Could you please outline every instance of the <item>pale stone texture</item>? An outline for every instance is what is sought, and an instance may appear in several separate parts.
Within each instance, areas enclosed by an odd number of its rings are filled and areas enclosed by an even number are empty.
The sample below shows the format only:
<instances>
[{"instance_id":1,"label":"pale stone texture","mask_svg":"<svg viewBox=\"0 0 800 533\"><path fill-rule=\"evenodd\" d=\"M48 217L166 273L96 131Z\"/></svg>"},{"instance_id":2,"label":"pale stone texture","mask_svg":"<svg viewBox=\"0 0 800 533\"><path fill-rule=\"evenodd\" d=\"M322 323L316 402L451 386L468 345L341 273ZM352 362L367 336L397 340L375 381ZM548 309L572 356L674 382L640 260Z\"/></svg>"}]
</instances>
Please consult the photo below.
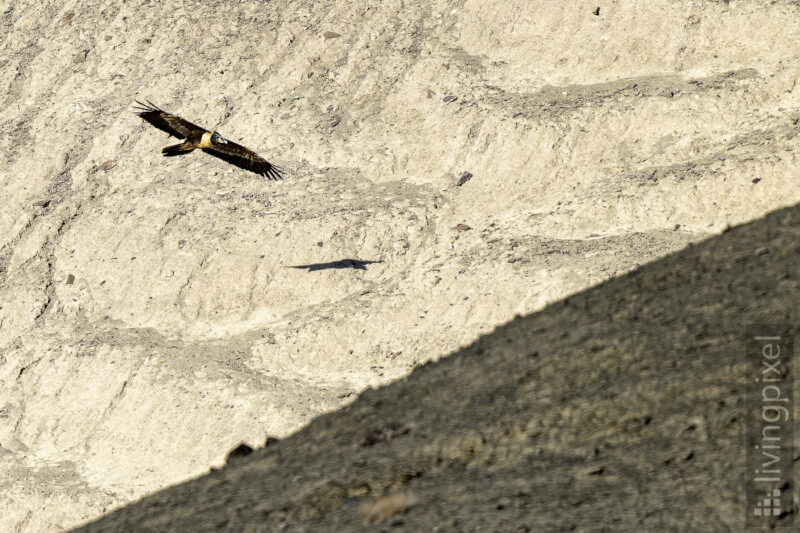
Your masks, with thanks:
<instances>
[{"instance_id":1,"label":"pale stone texture","mask_svg":"<svg viewBox=\"0 0 800 533\"><path fill-rule=\"evenodd\" d=\"M0 478L7 480L0 503L0 530L39 531L69 527L159 488L205 472L241 440L259 445L267 434L286 437L319 414L350 403L356 392L401 378L419 364L440 358L510 320L740 223L798 201L798 5L785 2L620 2L601 6L586 2L387 1L89 2L19 1L0 3L0 360ZM165 160L159 150L174 141L133 114L136 99L146 99L246 145L286 169L286 180L272 183L201 153ZM290 268L346 260L381 261L358 268ZM465 170L474 175L463 187L455 185Z\"/></svg>"}]
</instances>

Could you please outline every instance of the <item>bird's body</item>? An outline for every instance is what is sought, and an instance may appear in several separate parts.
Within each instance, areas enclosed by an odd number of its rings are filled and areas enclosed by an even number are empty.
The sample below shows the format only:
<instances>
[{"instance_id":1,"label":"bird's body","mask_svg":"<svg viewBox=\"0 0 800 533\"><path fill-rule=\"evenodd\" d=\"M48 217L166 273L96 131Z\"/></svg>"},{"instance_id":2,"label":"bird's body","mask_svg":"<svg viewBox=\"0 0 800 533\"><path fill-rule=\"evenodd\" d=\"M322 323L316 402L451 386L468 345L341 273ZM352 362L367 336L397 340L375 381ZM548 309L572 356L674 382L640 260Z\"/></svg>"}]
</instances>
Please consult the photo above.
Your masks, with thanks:
<instances>
[{"instance_id":1,"label":"bird's body","mask_svg":"<svg viewBox=\"0 0 800 533\"><path fill-rule=\"evenodd\" d=\"M212 133L208 132L204 132L200 137L200 141L198 147L202 149L211 147L212 146L211 139L213 135Z\"/></svg>"},{"instance_id":2,"label":"bird's body","mask_svg":"<svg viewBox=\"0 0 800 533\"><path fill-rule=\"evenodd\" d=\"M221 136L218 132L205 129L195 125L176 115L166 112L149 102L145 104L137 102L141 106L137 111L138 115L153 126L169 134L185 141L175 145L168 146L162 149L162 154L169 157L182 155L198 149L240 167L271 179L282 179L280 168L276 167L254 152Z\"/></svg>"},{"instance_id":3,"label":"bird's body","mask_svg":"<svg viewBox=\"0 0 800 533\"><path fill-rule=\"evenodd\" d=\"M181 155L185 153L190 152L195 149L203 149L212 148L213 146L212 139L214 133L206 131L204 132L197 132L192 134L182 143L166 147L162 149L162 154L166 156L172 156Z\"/></svg>"}]
</instances>

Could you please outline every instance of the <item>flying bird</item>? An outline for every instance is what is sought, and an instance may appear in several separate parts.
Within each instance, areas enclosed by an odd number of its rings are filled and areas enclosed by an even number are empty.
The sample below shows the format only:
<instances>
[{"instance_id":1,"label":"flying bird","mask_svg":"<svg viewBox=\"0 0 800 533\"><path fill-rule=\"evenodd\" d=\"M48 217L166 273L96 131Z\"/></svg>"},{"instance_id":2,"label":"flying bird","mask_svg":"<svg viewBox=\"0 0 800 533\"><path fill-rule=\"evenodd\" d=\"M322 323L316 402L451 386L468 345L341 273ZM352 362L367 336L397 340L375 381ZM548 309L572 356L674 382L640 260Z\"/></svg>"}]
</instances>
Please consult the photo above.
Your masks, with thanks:
<instances>
[{"instance_id":1,"label":"flying bird","mask_svg":"<svg viewBox=\"0 0 800 533\"><path fill-rule=\"evenodd\" d=\"M164 111L148 101L147 104L137 101L139 108L135 111L140 117L155 127L179 139L186 139L181 143L165 147L161 150L164 156L177 156L189 153L196 149L200 149L209 154L244 169L266 177L272 180L282 179L282 170L247 148L224 138L216 131L211 131L196 125L176 115Z\"/></svg>"}]
</instances>

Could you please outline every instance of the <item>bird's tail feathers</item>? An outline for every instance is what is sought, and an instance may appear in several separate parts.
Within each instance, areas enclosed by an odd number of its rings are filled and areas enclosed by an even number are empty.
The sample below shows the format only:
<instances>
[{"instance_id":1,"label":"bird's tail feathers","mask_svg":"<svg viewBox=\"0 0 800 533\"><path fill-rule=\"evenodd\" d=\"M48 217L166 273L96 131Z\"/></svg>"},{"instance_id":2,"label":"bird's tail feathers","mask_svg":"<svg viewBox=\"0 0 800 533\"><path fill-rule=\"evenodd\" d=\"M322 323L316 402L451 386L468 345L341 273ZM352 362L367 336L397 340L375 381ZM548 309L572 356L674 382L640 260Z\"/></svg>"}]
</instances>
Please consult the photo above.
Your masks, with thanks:
<instances>
[{"instance_id":1,"label":"bird's tail feathers","mask_svg":"<svg viewBox=\"0 0 800 533\"><path fill-rule=\"evenodd\" d=\"M170 145L162 149L162 154L169 157L181 155L191 151L195 148L186 142L185 142L174 145Z\"/></svg>"}]
</instances>

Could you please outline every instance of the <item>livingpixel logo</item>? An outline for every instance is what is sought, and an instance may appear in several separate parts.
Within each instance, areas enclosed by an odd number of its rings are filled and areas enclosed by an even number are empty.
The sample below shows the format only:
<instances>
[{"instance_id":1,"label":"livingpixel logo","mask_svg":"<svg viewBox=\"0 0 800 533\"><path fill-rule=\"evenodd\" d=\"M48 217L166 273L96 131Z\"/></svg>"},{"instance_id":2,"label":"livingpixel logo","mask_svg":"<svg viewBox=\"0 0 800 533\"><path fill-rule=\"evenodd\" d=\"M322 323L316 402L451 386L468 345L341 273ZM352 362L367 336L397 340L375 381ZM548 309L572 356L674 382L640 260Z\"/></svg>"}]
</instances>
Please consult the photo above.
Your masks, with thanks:
<instances>
[{"instance_id":1,"label":"livingpixel logo","mask_svg":"<svg viewBox=\"0 0 800 533\"><path fill-rule=\"evenodd\" d=\"M753 511L755 516L779 516L781 513L781 489L773 489L772 491L764 496L763 500L756 503Z\"/></svg>"},{"instance_id":2,"label":"livingpixel logo","mask_svg":"<svg viewBox=\"0 0 800 533\"><path fill-rule=\"evenodd\" d=\"M753 325L748 328L747 355L748 389L746 397L747 416L746 421L747 462L746 493L747 516L746 523L748 531L772 529L777 526L786 527L794 525L795 487L793 476L794 425L793 390L793 339L789 325Z\"/></svg>"}]
</instances>

